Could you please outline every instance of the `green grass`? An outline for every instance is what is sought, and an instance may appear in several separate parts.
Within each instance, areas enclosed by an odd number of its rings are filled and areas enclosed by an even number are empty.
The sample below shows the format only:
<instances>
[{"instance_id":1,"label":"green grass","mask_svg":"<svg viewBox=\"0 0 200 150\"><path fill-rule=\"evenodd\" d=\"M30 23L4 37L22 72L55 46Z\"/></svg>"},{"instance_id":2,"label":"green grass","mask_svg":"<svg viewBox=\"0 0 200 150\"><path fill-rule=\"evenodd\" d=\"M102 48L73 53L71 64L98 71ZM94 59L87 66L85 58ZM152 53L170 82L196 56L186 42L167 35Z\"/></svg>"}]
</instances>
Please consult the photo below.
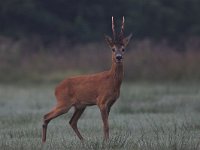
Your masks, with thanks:
<instances>
[{"instance_id":1,"label":"green grass","mask_svg":"<svg viewBox=\"0 0 200 150\"><path fill-rule=\"evenodd\" d=\"M53 120L48 126L47 141L45 145L41 144L42 116L50 110L55 105L54 90L54 85L38 85L28 86L0 85L0 149L5 150L49 149L55 149L96 150L100 149L143 150L200 150L200 84L166 83L162 84L142 83L124 83L122 87L120 99L112 107L109 119L110 129L110 140L106 142L103 141L103 134L101 117L97 106L88 107L79 121L78 125L81 132L85 139L84 143L80 142L71 128L68 123L73 112L72 108L68 113Z\"/></svg>"}]
</instances>

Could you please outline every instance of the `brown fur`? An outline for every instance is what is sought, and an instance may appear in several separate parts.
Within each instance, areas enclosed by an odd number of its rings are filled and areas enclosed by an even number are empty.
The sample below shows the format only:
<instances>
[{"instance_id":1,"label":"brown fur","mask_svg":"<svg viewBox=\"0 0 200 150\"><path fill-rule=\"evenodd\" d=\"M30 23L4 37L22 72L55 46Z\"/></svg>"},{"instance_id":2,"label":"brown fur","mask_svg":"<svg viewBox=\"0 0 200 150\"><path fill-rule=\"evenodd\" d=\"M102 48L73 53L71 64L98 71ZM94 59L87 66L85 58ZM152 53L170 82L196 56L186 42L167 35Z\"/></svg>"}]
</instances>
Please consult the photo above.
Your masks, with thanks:
<instances>
[{"instance_id":1,"label":"brown fur","mask_svg":"<svg viewBox=\"0 0 200 150\"><path fill-rule=\"evenodd\" d=\"M121 49L125 47L128 43L124 43L124 45L117 46L113 41L108 41L111 39L106 39L111 48L116 48L116 51L112 51L112 65L110 70L108 71L90 75L86 75L68 78L63 81L57 86L55 90L55 94L57 102L57 105L48 113L44 115L43 132L42 141L45 142L46 140L47 124L53 119L67 112L72 106L76 109L70 121L69 122L71 126L81 141L83 138L78 130L77 126L77 122L83 112L87 106L96 105L100 108L101 114L104 126L104 138L107 139L109 138L109 132L108 117L111 107L120 95L120 87L122 82L123 76L123 60L117 62L116 57L116 53L123 55ZM129 42L130 36L128 40ZM124 39L121 40L125 41Z\"/></svg>"}]
</instances>

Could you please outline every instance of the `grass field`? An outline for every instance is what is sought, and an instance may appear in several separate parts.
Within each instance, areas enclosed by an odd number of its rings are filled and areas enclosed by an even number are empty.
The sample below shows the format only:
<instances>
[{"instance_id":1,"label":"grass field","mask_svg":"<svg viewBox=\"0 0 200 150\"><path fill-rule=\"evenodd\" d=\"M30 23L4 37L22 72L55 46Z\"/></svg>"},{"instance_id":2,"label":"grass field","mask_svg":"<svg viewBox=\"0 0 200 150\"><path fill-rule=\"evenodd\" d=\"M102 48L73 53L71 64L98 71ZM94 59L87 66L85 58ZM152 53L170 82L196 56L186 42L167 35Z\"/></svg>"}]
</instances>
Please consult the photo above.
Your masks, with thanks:
<instances>
[{"instance_id":1,"label":"grass field","mask_svg":"<svg viewBox=\"0 0 200 150\"><path fill-rule=\"evenodd\" d=\"M10 85L0 85L0 149L3 150L36 150L40 149L57 150L67 149L84 150L96 150L101 149L105 150L109 149L134 150L200 150L200 84L188 83L163 83L165 84L157 83L124 83L122 87L120 99L113 106L109 117L110 131L110 140L106 142L103 141L103 134L101 117L97 106L88 107L79 121L78 125L81 132L85 139L83 143L80 142L71 128L68 123L73 112L73 108L66 114L53 120L48 126L47 141L45 145L41 144L42 116L52 108L55 103L54 96L54 84L44 85L28 85L24 86Z\"/></svg>"}]
</instances>

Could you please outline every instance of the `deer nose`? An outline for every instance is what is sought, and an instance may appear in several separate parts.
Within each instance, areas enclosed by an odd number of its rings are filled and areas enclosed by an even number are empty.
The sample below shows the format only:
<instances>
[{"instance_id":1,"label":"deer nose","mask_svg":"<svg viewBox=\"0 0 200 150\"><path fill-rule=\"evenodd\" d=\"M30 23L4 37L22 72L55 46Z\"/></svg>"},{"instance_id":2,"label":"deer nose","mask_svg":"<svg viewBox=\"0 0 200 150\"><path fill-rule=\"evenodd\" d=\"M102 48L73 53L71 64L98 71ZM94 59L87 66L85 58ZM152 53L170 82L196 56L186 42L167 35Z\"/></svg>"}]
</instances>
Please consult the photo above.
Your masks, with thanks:
<instances>
[{"instance_id":1,"label":"deer nose","mask_svg":"<svg viewBox=\"0 0 200 150\"><path fill-rule=\"evenodd\" d=\"M122 59L122 55L118 54L117 53L116 58L117 60L121 60Z\"/></svg>"}]
</instances>

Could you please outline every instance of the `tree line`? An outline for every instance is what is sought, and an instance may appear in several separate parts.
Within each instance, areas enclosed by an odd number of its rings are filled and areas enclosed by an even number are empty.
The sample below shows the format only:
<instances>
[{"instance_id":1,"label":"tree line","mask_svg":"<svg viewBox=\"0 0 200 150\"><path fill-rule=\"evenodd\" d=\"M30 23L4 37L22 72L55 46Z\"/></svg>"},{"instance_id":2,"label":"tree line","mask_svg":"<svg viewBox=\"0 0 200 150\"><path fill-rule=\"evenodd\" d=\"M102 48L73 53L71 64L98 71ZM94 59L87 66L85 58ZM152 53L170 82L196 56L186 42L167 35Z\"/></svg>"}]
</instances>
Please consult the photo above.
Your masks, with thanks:
<instances>
[{"instance_id":1,"label":"tree line","mask_svg":"<svg viewBox=\"0 0 200 150\"><path fill-rule=\"evenodd\" d=\"M111 34L111 16L115 17L119 26L122 16L125 16L125 28L126 32L132 32L135 37L140 39L148 37L149 38L156 39L165 38L171 40L178 39L183 37L198 36L200 35L200 0L120 0L108 0L104 1L100 0L26 0L5 0L7 1L0 0L0 35L15 37L38 35L45 39L56 39L62 37L72 41L78 41L82 42L95 41L101 39L104 33Z\"/></svg>"}]
</instances>

